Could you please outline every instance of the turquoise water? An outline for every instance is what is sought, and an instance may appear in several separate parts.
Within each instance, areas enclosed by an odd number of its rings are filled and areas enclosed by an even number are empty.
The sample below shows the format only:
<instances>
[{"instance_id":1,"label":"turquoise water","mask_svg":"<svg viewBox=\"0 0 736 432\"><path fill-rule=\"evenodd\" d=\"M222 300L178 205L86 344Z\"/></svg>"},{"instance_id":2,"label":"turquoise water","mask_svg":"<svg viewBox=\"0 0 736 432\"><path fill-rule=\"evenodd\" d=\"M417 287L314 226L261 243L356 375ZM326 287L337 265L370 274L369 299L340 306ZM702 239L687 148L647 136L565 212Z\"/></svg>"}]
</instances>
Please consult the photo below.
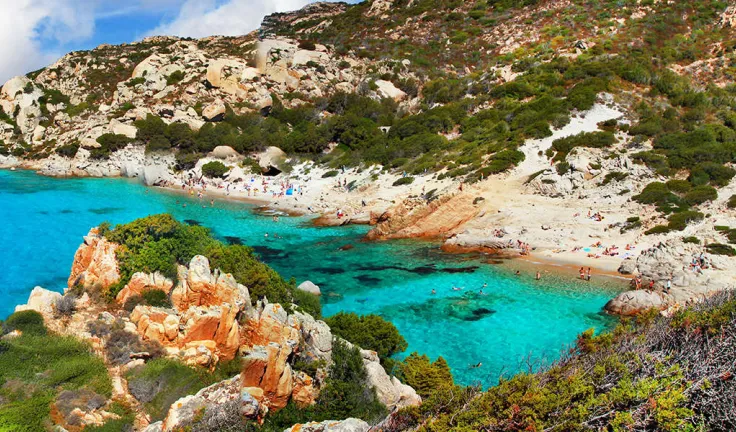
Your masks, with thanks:
<instances>
[{"instance_id":1,"label":"turquoise water","mask_svg":"<svg viewBox=\"0 0 736 432\"><path fill-rule=\"evenodd\" d=\"M493 385L501 374L510 374L526 367L525 359L530 353L535 360L551 360L582 331L592 327L601 330L613 325L612 319L599 313L606 301L616 294L618 288L597 286L563 277L546 277L539 283L529 274L515 276L509 269L484 263L480 258L441 254L435 243L404 241L368 243L360 241L368 227L315 228L306 217L282 218L275 224L272 217L258 212L250 204L218 201L212 208L186 196L148 189L134 181L117 179L52 179L25 172L0 171L0 300L0 316L8 316L16 304L24 303L31 289L37 285L61 291L65 287L74 252L89 228L102 222L123 223L145 215L168 212L179 219L211 228L216 236L224 241L244 243L253 246L263 259L287 278L294 277L298 281L311 280L322 287L324 314L330 315L340 311L380 314L395 323L410 344L407 352L417 351L433 358L442 355L448 361L459 383ZM485 295L477 294L484 282L488 284ZM462 292L452 291L451 286L464 287ZM482 361L480 368L468 367Z\"/></svg>"}]
</instances>

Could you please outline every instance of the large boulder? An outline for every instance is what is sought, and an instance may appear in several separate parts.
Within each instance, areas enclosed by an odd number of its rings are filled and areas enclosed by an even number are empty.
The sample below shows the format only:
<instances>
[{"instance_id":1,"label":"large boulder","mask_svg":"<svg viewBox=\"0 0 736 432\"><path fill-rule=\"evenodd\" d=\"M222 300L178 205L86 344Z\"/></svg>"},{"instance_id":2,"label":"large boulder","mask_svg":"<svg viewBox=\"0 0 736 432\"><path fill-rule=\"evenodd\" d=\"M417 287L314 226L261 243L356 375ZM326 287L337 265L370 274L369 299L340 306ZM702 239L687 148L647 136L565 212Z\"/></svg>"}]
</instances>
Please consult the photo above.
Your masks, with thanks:
<instances>
[{"instance_id":1,"label":"large boulder","mask_svg":"<svg viewBox=\"0 0 736 432\"><path fill-rule=\"evenodd\" d=\"M377 87L376 93L382 98L388 98L393 100L399 102L405 99L407 95L405 92L399 89L392 83L388 81L382 80L376 80L375 83Z\"/></svg>"},{"instance_id":2,"label":"large boulder","mask_svg":"<svg viewBox=\"0 0 736 432\"><path fill-rule=\"evenodd\" d=\"M116 254L119 245L110 242L102 236L100 236L97 228L93 228L84 238L84 242L78 249L75 254L68 283L70 289L76 286L81 286L87 289L94 287L105 290L120 280L120 276Z\"/></svg>"},{"instance_id":3,"label":"large boulder","mask_svg":"<svg viewBox=\"0 0 736 432\"><path fill-rule=\"evenodd\" d=\"M312 422L304 424L297 424L286 430L283 432L368 432L370 429L370 425L363 420L352 418L340 421L334 421Z\"/></svg>"},{"instance_id":4,"label":"large boulder","mask_svg":"<svg viewBox=\"0 0 736 432\"><path fill-rule=\"evenodd\" d=\"M294 387L294 379L291 367L287 361L294 350L294 346L271 343L264 347L256 347L243 358L242 387L248 389L258 388L258 390L248 392L270 409L277 410L286 406L292 394Z\"/></svg>"},{"instance_id":5,"label":"large boulder","mask_svg":"<svg viewBox=\"0 0 736 432\"><path fill-rule=\"evenodd\" d=\"M321 295L321 291L319 287L317 285L310 281L306 281L302 283L297 287L297 288L302 291L307 292L311 294L317 295Z\"/></svg>"},{"instance_id":6,"label":"large boulder","mask_svg":"<svg viewBox=\"0 0 736 432\"><path fill-rule=\"evenodd\" d=\"M250 417L255 418L261 411L257 401L251 397L242 397L240 386L240 375L205 388L193 395L187 396L178 400L172 404L160 429L165 432L178 430L182 430L208 415L219 414L227 415L229 413L221 413L234 403L239 411L235 415L251 413L257 414Z\"/></svg>"},{"instance_id":7,"label":"large boulder","mask_svg":"<svg viewBox=\"0 0 736 432\"><path fill-rule=\"evenodd\" d=\"M666 309L673 303L673 299L668 295L658 291L640 290L623 292L607 303L604 308L607 312L618 315L625 316L633 316L651 309L662 310Z\"/></svg>"},{"instance_id":8,"label":"large boulder","mask_svg":"<svg viewBox=\"0 0 736 432\"><path fill-rule=\"evenodd\" d=\"M223 120L226 112L226 108L225 103L219 99L214 102L206 106L202 111L202 115L206 121L215 122Z\"/></svg>"},{"instance_id":9,"label":"large boulder","mask_svg":"<svg viewBox=\"0 0 736 432\"><path fill-rule=\"evenodd\" d=\"M418 406L422 402L421 398L412 387L402 384L398 379L389 376L381 365L378 357L375 352L366 350L361 350L363 361L368 377L368 384L375 389L378 400L390 410L396 408L400 409L410 406Z\"/></svg>"},{"instance_id":10,"label":"large boulder","mask_svg":"<svg viewBox=\"0 0 736 432\"><path fill-rule=\"evenodd\" d=\"M14 312L19 312L28 310L32 310L40 313L43 315L51 315L54 311L54 307L57 301L62 298L60 293L47 290L38 286L32 290L26 305L17 305Z\"/></svg>"},{"instance_id":11,"label":"large boulder","mask_svg":"<svg viewBox=\"0 0 736 432\"><path fill-rule=\"evenodd\" d=\"M235 159L240 157L240 154L236 150L229 146L217 146L209 155L214 158L222 160Z\"/></svg>"}]
</instances>

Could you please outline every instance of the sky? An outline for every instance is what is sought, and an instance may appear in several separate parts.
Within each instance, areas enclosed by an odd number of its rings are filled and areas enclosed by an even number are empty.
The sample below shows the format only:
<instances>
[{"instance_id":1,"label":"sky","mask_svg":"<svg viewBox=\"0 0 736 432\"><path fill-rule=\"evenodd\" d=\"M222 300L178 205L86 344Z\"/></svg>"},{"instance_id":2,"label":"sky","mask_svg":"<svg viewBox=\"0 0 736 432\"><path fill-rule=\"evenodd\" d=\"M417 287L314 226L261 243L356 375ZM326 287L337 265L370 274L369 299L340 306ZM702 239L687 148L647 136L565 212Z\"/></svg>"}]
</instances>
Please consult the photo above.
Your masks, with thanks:
<instances>
[{"instance_id":1,"label":"sky","mask_svg":"<svg viewBox=\"0 0 736 432\"><path fill-rule=\"evenodd\" d=\"M277 12L296 10L315 0L0 0L0 84L12 77L24 74L51 64L70 51L90 49L103 43L114 44L136 41L151 35L170 35L195 38L213 35L243 35L257 28L265 15Z\"/></svg>"}]
</instances>

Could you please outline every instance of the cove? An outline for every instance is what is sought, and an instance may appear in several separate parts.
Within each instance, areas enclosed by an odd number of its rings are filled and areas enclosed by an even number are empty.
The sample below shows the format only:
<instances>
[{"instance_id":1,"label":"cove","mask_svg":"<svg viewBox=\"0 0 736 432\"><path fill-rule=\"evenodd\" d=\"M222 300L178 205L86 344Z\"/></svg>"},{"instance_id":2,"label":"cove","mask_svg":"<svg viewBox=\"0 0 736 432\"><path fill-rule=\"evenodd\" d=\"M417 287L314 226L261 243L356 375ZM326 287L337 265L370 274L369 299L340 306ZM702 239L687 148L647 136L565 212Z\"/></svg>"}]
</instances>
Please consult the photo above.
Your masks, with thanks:
<instances>
[{"instance_id":1,"label":"cove","mask_svg":"<svg viewBox=\"0 0 736 432\"><path fill-rule=\"evenodd\" d=\"M591 327L601 332L615 324L615 319L599 313L604 304L619 292L619 287L586 283L564 276L550 276L536 282L531 274L514 275L508 268L486 264L479 259L443 254L436 243L411 241L361 242L369 227L314 228L306 217L282 217L276 224L270 215L259 213L252 204L216 200L214 207L183 195L147 188L132 179L52 179L29 172L0 170L0 255L3 265L0 275L0 316L7 317L17 304L25 303L31 289L37 285L60 291L64 289L75 251L89 228L102 222L123 223L148 215L167 212L182 221L207 227L224 242L246 244L254 247L261 258L288 279L311 280L322 288L323 314L327 316L343 311L378 314L394 323L410 344L406 353L417 351L435 358L440 355L447 359L459 384L494 385L502 374L508 375L526 369L528 355L537 365L556 359L561 351L574 342L576 335ZM484 283L488 284L484 296L478 293ZM464 291L452 291L453 286L464 287ZM482 367L470 368L480 362Z\"/></svg>"}]
</instances>

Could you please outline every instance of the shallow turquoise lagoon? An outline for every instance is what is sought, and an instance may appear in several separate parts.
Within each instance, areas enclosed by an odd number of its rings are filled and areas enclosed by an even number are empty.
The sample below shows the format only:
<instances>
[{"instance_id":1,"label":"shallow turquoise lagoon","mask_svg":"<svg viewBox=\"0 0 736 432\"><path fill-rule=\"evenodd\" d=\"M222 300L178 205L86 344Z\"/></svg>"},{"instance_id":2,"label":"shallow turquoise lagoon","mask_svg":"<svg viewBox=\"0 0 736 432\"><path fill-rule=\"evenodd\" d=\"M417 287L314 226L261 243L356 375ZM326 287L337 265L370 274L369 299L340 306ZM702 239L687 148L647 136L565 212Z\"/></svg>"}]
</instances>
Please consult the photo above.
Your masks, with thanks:
<instances>
[{"instance_id":1,"label":"shallow turquoise lagoon","mask_svg":"<svg viewBox=\"0 0 736 432\"><path fill-rule=\"evenodd\" d=\"M528 355L536 361L550 361L574 341L577 334L591 327L602 330L614 324L612 319L599 313L606 301L616 294L618 288L593 285L563 277L547 277L541 282L533 280L533 274L515 276L508 268L486 264L479 258L443 255L434 243L406 241L368 243L360 241L368 227L314 228L307 218L282 218L276 224L269 215L260 213L250 204L218 201L213 207L185 196L148 189L134 181L117 179L50 179L27 172L0 171L0 315L5 318L17 304L24 303L31 289L37 285L61 291L65 287L74 252L89 228L102 222L121 223L152 214L168 212L181 220L209 227L222 241L243 243L254 247L263 259L287 278L294 277L298 283L308 279L322 287L324 314L329 315L342 311L379 314L395 323L409 342L409 350L447 358L459 383L488 385L495 384L499 376L525 369ZM488 284L484 296L478 293L484 283ZM451 291L453 286L464 287L463 291ZM468 367L480 362L480 368Z\"/></svg>"}]
</instances>

